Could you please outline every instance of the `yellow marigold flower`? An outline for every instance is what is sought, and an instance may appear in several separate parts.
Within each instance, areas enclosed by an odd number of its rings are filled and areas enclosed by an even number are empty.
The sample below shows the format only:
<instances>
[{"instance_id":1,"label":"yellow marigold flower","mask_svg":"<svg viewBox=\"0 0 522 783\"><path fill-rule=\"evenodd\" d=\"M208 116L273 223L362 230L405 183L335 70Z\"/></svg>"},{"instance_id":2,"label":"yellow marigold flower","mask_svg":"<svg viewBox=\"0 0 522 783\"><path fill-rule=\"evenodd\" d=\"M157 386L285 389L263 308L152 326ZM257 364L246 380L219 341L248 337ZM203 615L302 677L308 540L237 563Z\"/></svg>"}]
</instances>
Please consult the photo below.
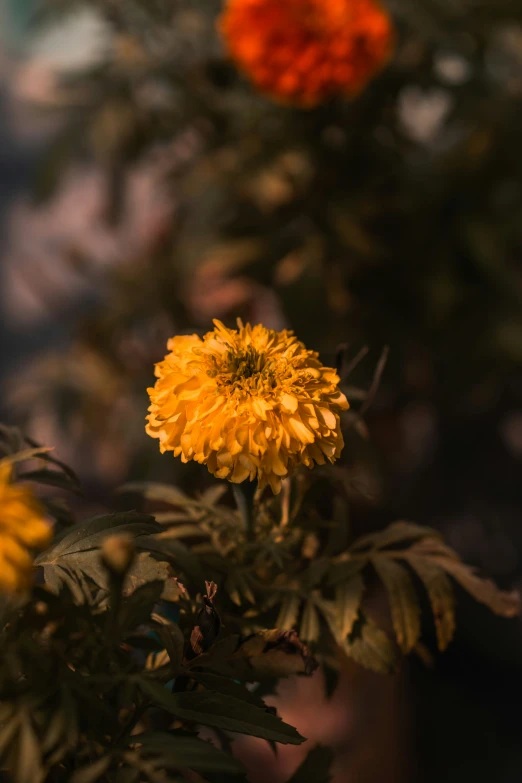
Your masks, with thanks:
<instances>
[{"instance_id":1,"label":"yellow marigold flower","mask_svg":"<svg viewBox=\"0 0 522 783\"><path fill-rule=\"evenodd\" d=\"M334 370L321 364L317 353L309 350L288 330L279 332L260 326L244 325L238 319L238 330L231 330L215 319L215 329L201 338L196 335L174 337L166 344L170 352L155 368L157 383L148 390L151 400L146 430L148 434L159 439L161 452L172 451L185 462L193 460L206 465L213 475L237 483L257 477L261 488L269 483L274 493L280 492L282 479L300 464L310 467L337 459L344 445L338 414L349 406L339 387L340 379Z\"/></svg>"},{"instance_id":2,"label":"yellow marigold flower","mask_svg":"<svg viewBox=\"0 0 522 783\"><path fill-rule=\"evenodd\" d=\"M315 105L336 95L355 95L385 65L392 50L394 35L391 19L380 5L378 0L228 0L219 22L219 27L231 56L260 90L278 99L306 107Z\"/></svg>"},{"instance_id":3,"label":"yellow marigold flower","mask_svg":"<svg viewBox=\"0 0 522 783\"><path fill-rule=\"evenodd\" d=\"M50 542L52 535L51 526L46 522L44 509L33 495L30 489L22 485L12 483L12 469L9 463L0 462L0 591L10 593L26 588L30 585L33 565L33 560L28 550L34 547L43 548Z\"/></svg>"}]
</instances>

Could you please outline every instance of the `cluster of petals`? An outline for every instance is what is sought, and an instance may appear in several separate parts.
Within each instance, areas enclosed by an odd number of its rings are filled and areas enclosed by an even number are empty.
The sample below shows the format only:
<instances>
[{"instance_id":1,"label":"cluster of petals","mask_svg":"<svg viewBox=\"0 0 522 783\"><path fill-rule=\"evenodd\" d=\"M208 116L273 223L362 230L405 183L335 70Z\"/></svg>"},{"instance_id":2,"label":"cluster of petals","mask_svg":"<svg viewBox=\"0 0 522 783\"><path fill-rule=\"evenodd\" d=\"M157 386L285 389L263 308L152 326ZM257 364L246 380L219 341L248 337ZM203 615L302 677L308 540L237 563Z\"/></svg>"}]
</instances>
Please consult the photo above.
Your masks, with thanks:
<instances>
[{"instance_id":1,"label":"cluster of petals","mask_svg":"<svg viewBox=\"0 0 522 783\"><path fill-rule=\"evenodd\" d=\"M33 569L33 559L30 553L31 548L42 548L49 544L52 534L52 528L45 519L44 510L29 488L23 485L12 482L12 466L6 462L0 462L0 590L4 593L14 593L30 586Z\"/></svg>"},{"instance_id":2,"label":"cluster of petals","mask_svg":"<svg viewBox=\"0 0 522 783\"><path fill-rule=\"evenodd\" d=\"M309 467L337 459L343 446L339 413L349 407L346 398L339 388L340 379L335 370L321 365L317 353L309 350L289 331L277 331L238 322L238 330L227 329L220 321L214 321L215 329L202 338L197 335L177 336L168 341L169 354L155 367L156 385L148 390L151 400L146 430L150 436L158 438L161 452L171 451L185 462L193 460L206 465L214 476L238 483L257 478L261 489L268 483L275 494L281 490L281 481L300 465Z\"/></svg>"},{"instance_id":3,"label":"cluster of petals","mask_svg":"<svg viewBox=\"0 0 522 783\"><path fill-rule=\"evenodd\" d=\"M308 108L337 95L356 95L388 61L393 47L394 33L391 18L376 0L228 0L219 22L220 30L230 56L260 90L276 99Z\"/></svg>"}]
</instances>

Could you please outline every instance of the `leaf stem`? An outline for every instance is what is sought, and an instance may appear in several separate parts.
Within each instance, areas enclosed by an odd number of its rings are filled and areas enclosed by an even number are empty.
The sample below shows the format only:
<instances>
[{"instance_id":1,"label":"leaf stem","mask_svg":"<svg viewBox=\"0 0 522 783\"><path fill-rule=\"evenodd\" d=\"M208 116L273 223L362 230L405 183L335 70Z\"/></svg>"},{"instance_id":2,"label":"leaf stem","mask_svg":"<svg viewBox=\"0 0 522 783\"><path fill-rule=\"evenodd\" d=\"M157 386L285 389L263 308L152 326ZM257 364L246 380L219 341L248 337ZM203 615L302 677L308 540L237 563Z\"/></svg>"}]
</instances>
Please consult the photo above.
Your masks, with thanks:
<instances>
[{"instance_id":1,"label":"leaf stem","mask_svg":"<svg viewBox=\"0 0 522 783\"><path fill-rule=\"evenodd\" d=\"M242 517L245 528L247 541L251 541L255 540L254 522L254 499L257 486L257 482L244 483L241 489L237 484L233 484L232 488L237 507Z\"/></svg>"}]
</instances>

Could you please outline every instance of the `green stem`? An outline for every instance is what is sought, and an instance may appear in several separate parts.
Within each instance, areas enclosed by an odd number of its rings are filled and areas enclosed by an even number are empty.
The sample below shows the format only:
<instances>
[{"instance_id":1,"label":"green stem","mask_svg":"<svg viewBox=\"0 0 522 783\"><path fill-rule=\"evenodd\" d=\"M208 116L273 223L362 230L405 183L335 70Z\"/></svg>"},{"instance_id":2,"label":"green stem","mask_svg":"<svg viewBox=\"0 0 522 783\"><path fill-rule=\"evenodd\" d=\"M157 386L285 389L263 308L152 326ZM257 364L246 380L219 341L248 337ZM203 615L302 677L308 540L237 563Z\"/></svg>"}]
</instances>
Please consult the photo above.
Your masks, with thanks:
<instances>
[{"instance_id":1,"label":"green stem","mask_svg":"<svg viewBox=\"0 0 522 783\"><path fill-rule=\"evenodd\" d=\"M240 486L234 483L232 486L233 492L237 507L243 519L246 532L246 537L249 542L255 540L254 521L254 498L257 487L257 482L245 482Z\"/></svg>"}]
</instances>

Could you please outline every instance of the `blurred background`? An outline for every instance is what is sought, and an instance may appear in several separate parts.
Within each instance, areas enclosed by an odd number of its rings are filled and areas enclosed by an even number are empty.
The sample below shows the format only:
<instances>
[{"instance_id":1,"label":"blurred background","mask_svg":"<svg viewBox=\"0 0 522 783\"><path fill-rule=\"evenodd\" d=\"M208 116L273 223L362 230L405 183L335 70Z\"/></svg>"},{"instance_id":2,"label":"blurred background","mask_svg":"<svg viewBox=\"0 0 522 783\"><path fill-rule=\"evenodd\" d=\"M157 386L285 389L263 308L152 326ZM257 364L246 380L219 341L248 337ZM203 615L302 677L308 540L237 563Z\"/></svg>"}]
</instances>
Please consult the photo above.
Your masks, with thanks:
<instances>
[{"instance_id":1,"label":"blurred background","mask_svg":"<svg viewBox=\"0 0 522 783\"><path fill-rule=\"evenodd\" d=\"M143 429L153 365L163 357L167 338L178 332L207 332L215 316L232 325L237 316L278 329L291 328L330 365L343 345L349 370L346 392L356 412L362 407L356 388L369 388L383 350L388 347L388 361L363 422L354 417L340 468L351 490L354 535L405 518L440 529L462 557L505 587L522 583L522 4L516 0L388 0L398 42L389 65L353 100L333 100L307 111L278 104L260 95L227 58L214 25L222 4L216 0L0 0L0 418L50 446L80 474L91 506L117 505L114 490L129 479L175 482L194 492L212 483L205 469L160 456ZM510 783L522 778L522 636L519 623L496 618L461 594L456 637L446 654L430 663L408 658L395 678L370 673L348 662L335 694L328 700L320 673L311 681L285 682L277 701L284 717L308 737L336 748L335 780L362 783ZM284 780L297 765L299 750L282 748L277 759L265 743L242 739L236 749L250 768L252 783Z\"/></svg>"}]
</instances>

